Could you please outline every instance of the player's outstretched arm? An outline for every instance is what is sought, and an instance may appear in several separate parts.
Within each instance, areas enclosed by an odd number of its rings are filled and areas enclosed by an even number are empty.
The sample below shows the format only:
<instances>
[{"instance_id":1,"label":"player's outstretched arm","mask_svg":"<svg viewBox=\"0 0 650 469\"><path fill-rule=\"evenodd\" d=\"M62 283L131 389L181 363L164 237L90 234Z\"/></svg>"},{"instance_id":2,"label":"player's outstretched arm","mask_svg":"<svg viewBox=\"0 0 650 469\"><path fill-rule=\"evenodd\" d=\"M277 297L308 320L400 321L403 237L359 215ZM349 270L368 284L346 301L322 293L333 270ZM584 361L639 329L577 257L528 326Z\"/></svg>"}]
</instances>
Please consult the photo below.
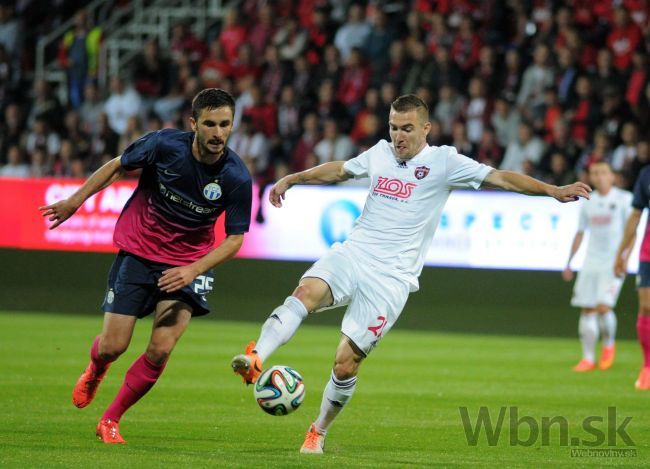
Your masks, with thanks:
<instances>
[{"instance_id":1,"label":"player's outstretched arm","mask_svg":"<svg viewBox=\"0 0 650 469\"><path fill-rule=\"evenodd\" d=\"M637 228L641 217L642 211L638 209L634 208L627 219L622 240L617 251L614 269L615 274L620 277L624 276L627 271L628 260L636 239Z\"/></svg>"},{"instance_id":2,"label":"player's outstretched arm","mask_svg":"<svg viewBox=\"0 0 650 469\"><path fill-rule=\"evenodd\" d=\"M304 171L288 175L278 181L271 190L269 197L271 203L276 207L281 207L287 190L294 185L299 184L329 184L343 181L353 177L344 170L344 161L335 161L326 163Z\"/></svg>"},{"instance_id":3,"label":"player's outstretched arm","mask_svg":"<svg viewBox=\"0 0 650 469\"><path fill-rule=\"evenodd\" d=\"M573 272L571 269L570 265L573 258L577 252L583 240L584 236L584 231L577 231L573 239L569 257L565 268L562 273L562 278L567 282L573 280Z\"/></svg>"},{"instance_id":4,"label":"player's outstretched arm","mask_svg":"<svg viewBox=\"0 0 650 469\"><path fill-rule=\"evenodd\" d=\"M68 198L49 205L39 207L43 217L49 216L49 220L54 222L48 229L54 229L73 215L76 211L89 197L103 189L122 177L125 172L120 163L120 157L116 157L104 165L92 174L78 190Z\"/></svg>"},{"instance_id":5,"label":"player's outstretched arm","mask_svg":"<svg viewBox=\"0 0 650 469\"><path fill-rule=\"evenodd\" d=\"M243 243L244 235L229 235L213 250L198 260L190 264L183 266L175 267L165 270L158 281L158 287L164 292L171 292L176 291L192 283L196 277L200 275L235 256Z\"/></svg>"},{"instance_id":6,"label":"player's outstretched arm","mask_svg":"<svg viewBox=\"0 0 650 469\"><path fill-rule=\"evenodd\" d=\"M576 182L572 184L560 187L548 184L526 175L510 171L500 170L493 170L488 175L483 182L483 186L497 188L512 192L516 192L528 195L539 195L550 196L563 203L567 202L576 201L580 197L588 199L591 189L588 185L581 182Z\"/></svg>"}]
</instances>

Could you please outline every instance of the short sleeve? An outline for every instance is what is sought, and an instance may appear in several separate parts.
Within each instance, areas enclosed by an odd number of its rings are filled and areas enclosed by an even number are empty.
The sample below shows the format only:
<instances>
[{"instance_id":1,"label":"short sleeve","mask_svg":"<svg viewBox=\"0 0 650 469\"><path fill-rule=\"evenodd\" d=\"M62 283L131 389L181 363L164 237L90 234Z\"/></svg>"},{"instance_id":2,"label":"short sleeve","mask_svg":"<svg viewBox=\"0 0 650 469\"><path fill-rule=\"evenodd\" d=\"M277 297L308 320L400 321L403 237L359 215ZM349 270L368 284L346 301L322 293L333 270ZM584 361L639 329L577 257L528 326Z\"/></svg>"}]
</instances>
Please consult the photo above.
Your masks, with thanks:
<instances>
[{"instance_id":1,"label":"short sleeve","mask_svg":"<svg viewBox=\"0 0 650 469\"><path fill-rule=\"evenodd\" d=\"M642 170L634 186L633 195L632 207L641 210L648 206L649 198L648 194L648 190L650 175L650 167L647 167L643 170Z\"/></svg>"},{"instance_id":2,"label":"short sleeve","mask_svg":"<svg viewBox=\"0 0 650 469\"><path fill-rule=\"evenodd\" d=\"M123 152L121 158L121 165L127 170L132 170L151 165L156 161L157 153L156 149L159 138L159 132L155 131L147 134L130 144Z\"/></svg>"},{"instance_id":3,"label":"short sleeve","mask_svg":"<svg viewBox=\"0 0 650 469\"><path fill-rule=\"evenodd\" d=\"M225 210L225 230L227 235L236 235L245 233L249 231L251 215L252 197L252 181L249 179L238 186L235 190L230 193L229 202Z\"/></svg>"},{"instance_id":4,"label":"short sleeve","mask_svg":"<svg viewBox=\"0 0 650 469\"><path fill-rule=\"evenodd\" d=\"M580 208L578 222L578 231L583 232L587 229L588 221L587 206L585 201L583 200L580 205Z\"/></svg>"},{"instance_id":5,"label":"short sleeve","mask_svg":"<svg viewBox=\"0 0 650 469\"><path fill-rule=\"evenodd\" d=\"M349 160L344 163L344 169L347 173L352 175L356 179L364 178L369 176L369 166L370 152L379 145L379 143L365 151L356 157Z\"/></svg>"},{"instance_id":6,"label":"short sleeve","mask_svg":"<svg viewBox=\"0 0 650 469\"><path fill-rule=\"evenodd\" d=\"M455 189L470 188L475 189L479 189L484 180L493 169L489 166L480 163L468 157L458 154L454 147L443 147L448 150L447 161L447 181L450 188Z\"/></svg>"}]
</instances>

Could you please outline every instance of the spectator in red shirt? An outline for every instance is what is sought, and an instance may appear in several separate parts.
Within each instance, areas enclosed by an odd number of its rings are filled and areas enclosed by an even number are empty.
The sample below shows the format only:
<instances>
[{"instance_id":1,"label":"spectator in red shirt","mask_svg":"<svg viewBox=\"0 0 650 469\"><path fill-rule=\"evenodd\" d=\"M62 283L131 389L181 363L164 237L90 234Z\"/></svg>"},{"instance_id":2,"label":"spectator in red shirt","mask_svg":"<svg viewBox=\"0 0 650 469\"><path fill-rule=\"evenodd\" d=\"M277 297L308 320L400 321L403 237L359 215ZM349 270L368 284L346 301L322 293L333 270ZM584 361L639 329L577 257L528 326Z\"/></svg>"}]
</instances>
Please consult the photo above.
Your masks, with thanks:
<instances>
[{"instance_id":1,"label":"spectator in red shirt","mask_svg":"<svg viewBox=\"0 0 650 469\"><path fill-rule=\"evenodd\" d=\"M434 54L438 47L451 48L454 39L448 28L444 18L440 13L436 12L431 14L429 18L430 24L430 29L426 36L425 42L429 53Z\"/></svg>"},{"instance_id":2,"label":"spectator in red shirt","mask_svg":"<svg viewBox=\"0 0 650 469\"><path fill-rule=\"evenodd\" d=\"M241 23L240 25L238 11L232 7L225 15L221 32L219 36L219 40L223 45L227 61L233 61L238 55L238 50L241 44L245 43L247 39L247 32L244 26Z\"/></svg>"},{"instance_id":3,"label":"spectator in red shirt","mask_svg":"<svg viewBox=\"0 0 650 469\"><path fill-rule=\"evenodd\" d=\"M172 60L179 65L184 59L188 59L192 65L198 65L204 59L207 54L207 47L204 41L198 38L190 29L188 23L183 21L175 25L172 29L172 36L170 42L170 53Z\"/></svg>"},{"instance_id":4,"label":"spectator in red shirt","mask_svg":"<svg viewBox=\"0 0 650 469\"><path fill-rule=\"evenodd\" d=\"M209 50L209 54L204 61L200 64L199 74L204 86L207 88L214 88L221 87L221 83L232 73L228 62L226 59L223 46L219 40L215 39L210 43Z\"/></svg>"},{"instance_id":5,"label":"spectator in red shirt","mask_svg":"<svg viewBox=\"0 0 650 469\"><path fill-rule=\"evenodd\" d=\"M247 43L244 43L239 46L237 57L231 61L230 73L233 78L237 80L248 79L257 79L261 70L255 62L251 46Z\"/></svg>"},{"instance_id":6,"label":"spectator in red shirt","mask_svg":"<svg viewBox=\"0 0 650 469\"><path fill-rule=\"evenodd\" d=\"M277 110L274 104L264 97L261 87L257 85L253 85L249 91L252 101L252 105L244 109L244 115L250 116L253 128L263 133L268 138L273 137L277 131Z\"/></svg>"},{"instance_id":7,"label":"spectator in red shirt","mask_svg":"<svg viewBox=\"0 0 650 469\"><path fill-rule=\"evenodd\" d=\"M271 41L277 30L277 29L274 23L274 14L273 7L267 3L260 7L255 20L252 25L248 33L248 41L253 49L254 55L258 57L262 56L266 47Z\"/></svg>"},{"instance_id":8,"label":"spectator in red shirt","mask_svg":"<svg viewBox=\"0 0 650 469\"><path fill-rule=\"evenodd\" d=\"M627 85L627 90L625 95L625 99L629 104L635 113L638 113L640 99L643 92L643 88L648 79L647 57L643 50L638 49L634 51L632 58L632 70Z\"/></svg>"},{"instance_id":9,"label":"spectator in red shirt","mask_svg":"<svg viewBox=\"0 0 650 469\"><path fill-rule=\"evenodd\" d=\"M617 69L622 72L626 72L631 63L633 53L641 41L642 37L639 27L630 21L627 11L623 7L619 7L614 10L613 21L613 27L607 37L607 46L613 52L614 58L614 64Z\"/></svg>"},{"instance_id":10,"label":"spectator in red shirt","mask_svg":"<svg viewBox=\"0 0 650 469\"><path fill-rule=\"evenodd\" d=\"M458 32L455 37L452 47L452 58L463 72L471 72L479 60L479 52L481 48L481 41L479 37L474 31L472 20L469 16L464 16L461 20Z\"/></svg>"},{"instance_id":11,"label":"spectator in red shirt","mask_svg":"<svg viewBox=\"0 0 650 469\"><path fill-rule=\"evenodd\" d=\"M571 137L582 147L586 146L592 131L599 119L599 108L595 101L593 94L592 86L588 76L582 75L577 79L576 86L576 92L577 96L576 101L569 111L567 111L566 116L571 122Z\"/></svg>"},{"instance_id":12,"label":"spectator in red shirt","mask_svg":"<svg viewBox=\"0 0 650 469\"><path fill-rule=\"evenodd\" d=\"M316 8L312 13L311 24L307 27L308 37L306 52L307 58L312 65L319 64L322 59L322 52L327 44L331 44L335 32L335 28L324 8Z\"/></svg>"}]
</instances>

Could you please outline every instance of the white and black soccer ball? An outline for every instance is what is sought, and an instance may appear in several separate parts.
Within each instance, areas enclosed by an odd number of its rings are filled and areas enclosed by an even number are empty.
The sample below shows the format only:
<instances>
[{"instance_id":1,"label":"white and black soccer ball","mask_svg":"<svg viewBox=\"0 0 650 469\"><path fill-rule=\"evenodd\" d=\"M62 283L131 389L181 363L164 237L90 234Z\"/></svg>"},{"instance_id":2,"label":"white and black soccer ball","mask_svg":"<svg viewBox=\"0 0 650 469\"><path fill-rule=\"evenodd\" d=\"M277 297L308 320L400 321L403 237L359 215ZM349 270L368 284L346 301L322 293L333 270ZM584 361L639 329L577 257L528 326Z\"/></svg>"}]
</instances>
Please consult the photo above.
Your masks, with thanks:
<instances>
[{"instance_id":1,"label":"white and black soccer ball","mask_svg":"<svg viewBox=\"0 0 650 469\"><path fill-rule=\"evenodd\" d=\"M278 365L269 368L260 375L254 386L254 396L258 403L261 409L270 414L278 416L286 415L296 410L301 404L305 396L305 388L303 380L300 374L295 370L287 366Z\"/></svg>"}]
</instances>

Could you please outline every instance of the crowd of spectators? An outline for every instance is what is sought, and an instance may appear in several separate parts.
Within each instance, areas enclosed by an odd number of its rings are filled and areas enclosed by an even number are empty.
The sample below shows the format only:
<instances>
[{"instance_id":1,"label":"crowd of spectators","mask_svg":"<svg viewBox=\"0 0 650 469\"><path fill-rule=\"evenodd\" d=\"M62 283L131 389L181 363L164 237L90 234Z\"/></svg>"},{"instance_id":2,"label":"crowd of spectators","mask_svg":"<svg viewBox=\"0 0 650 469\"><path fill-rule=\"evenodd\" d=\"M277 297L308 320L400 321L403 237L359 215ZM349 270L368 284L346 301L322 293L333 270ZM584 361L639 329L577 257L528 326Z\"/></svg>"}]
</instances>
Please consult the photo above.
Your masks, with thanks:
<instances>
[{"instance_id":1,"label":"crowd of spectators","mask_svg":"<svg viewBox=\"0 0 650 469\"><path fill-rule=\"evenodd\" d=\"M19 12L13 2L0 5L0 175L25 176L84 177L144 133L169 126L188 129L191 98L203 87L222 87L236 96L236 121L230 144L261 183L327 161L349 159L388 135L387 117L390 104L399 94L415 93L429 104L432 124L430 144L456 146L461 153L495 167L523 172L558 185L585 178L585 170L593 161L608 160L619 176L619 185L630 189L641 167L650 162L650 65L650 4L649 0L589 1L458 0L412 1L279 0L275 2L242 0L200 38L186 21L173 25L169 48L162 49L153 37L123 76L111 77L108 89L98 88L96 54L101 46L101 32L82 11L75 13L75 28L63 39L57 54L60 67L68 73L67 103L60 102L50 84L42 80L28 80L20 31L27 24L26 10Z\"/></svg>"}]
</instances>

